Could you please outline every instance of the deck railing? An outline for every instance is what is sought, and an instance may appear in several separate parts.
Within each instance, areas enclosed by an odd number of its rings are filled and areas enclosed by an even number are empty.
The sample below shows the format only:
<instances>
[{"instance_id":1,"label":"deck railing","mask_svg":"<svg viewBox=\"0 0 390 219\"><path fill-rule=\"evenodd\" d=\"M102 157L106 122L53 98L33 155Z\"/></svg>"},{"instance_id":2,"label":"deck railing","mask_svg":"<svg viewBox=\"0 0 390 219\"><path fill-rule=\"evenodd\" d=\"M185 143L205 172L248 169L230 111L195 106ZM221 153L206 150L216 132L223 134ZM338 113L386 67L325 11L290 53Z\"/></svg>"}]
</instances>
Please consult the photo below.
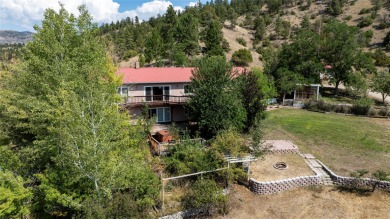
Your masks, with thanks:
<instances>
[{"instance_id":1,"label":"deck railing","mask_svg":"<svg viewBox=\"0 0 390 219\"><path fill-rule=\"evenodd\" d=\"M151 95L147 96L130 96L125 98L125 102L129 104L148 103L184 103L187 101L188 97L189 96L182 96L164 95Z\"/></svg>"}]
</instances>

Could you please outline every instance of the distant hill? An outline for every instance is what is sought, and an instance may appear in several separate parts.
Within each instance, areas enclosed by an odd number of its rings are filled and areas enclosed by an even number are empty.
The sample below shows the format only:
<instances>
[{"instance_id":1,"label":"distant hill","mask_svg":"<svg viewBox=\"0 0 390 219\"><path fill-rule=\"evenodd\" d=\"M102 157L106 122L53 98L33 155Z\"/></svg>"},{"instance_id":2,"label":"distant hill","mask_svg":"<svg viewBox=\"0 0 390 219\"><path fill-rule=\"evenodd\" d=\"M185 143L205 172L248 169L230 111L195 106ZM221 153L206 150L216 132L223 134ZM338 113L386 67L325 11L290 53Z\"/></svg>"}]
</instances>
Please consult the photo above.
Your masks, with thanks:
<instances>
[{"instance_id":1,"label":"distant hill","mask_svg":"<svg viewBox=\"0 0 390 219\"><path fill-rule=\"evenodd\" d=\"M8 44L12 44L25 43L32 40L32 37L33 33L28 31L22 31L22 32L10 30L0 30L0 45Z\"/></svg>"}]
</instances>

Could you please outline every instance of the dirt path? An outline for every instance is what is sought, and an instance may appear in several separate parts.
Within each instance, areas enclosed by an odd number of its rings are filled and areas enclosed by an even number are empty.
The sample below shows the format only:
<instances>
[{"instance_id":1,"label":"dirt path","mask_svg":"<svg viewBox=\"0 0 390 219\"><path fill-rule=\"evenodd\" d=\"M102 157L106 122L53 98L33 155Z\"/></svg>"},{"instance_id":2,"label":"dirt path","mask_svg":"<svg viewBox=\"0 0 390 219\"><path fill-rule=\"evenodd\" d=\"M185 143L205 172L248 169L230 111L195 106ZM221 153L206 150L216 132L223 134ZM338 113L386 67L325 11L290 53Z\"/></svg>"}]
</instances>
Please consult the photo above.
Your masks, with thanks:
<instances>
[{"instance_id":1,"label":"dirt path","mask_svg":"<svg viewBox=\"0 0 390 219\"><path fill-rule=\"evenodd\" d=\"M382 101L382 97L380 93L374 92L373 91L369 91L368 96L370 98L380 101ZM330 87L334 88L334 85L331 85L325 82L326 83L322 83L323 87ZM387 103L390 103L390 98L389 96L385 98L385 102ZM342 84L340 84L339 87L339 89L345 89L345 86Z\"/></svg>"}]
</instances>

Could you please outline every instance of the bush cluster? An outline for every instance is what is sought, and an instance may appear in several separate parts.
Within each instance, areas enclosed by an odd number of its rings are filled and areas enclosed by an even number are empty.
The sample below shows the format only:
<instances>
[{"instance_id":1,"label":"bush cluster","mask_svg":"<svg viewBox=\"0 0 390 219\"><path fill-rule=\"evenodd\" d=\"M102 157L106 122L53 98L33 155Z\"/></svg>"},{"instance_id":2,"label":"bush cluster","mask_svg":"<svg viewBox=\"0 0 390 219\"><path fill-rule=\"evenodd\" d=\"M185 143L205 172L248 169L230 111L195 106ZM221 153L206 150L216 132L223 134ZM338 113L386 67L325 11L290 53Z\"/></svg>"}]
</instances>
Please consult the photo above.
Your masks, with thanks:
<instances>
[{"instance_id":1,"label":"bush cluster","mask_svg":"<svg viewBox=\"0 0 390 219\"><path fill-rule=\"evenodd\" d=\"M372 12L371 11L371 9L369 8L363 8L363 10L362 8L358 14L360 15L365 14Z\"/></svg>"},{"instance_id":2,"label":"bush cluster","mask_svg":"<svg viewBox=\"0 0 390 219\"><path fill-rule=\"evenodd\" d=\"M372 115L370 112L371 111L373 110L372 107L374 104L374 100L366 98L361 98L354 101L352 106L351 109L351 113L357 115L369 115L369 113Z\"/></svg>"},{"instance_id":3,"label":"bush cluster","mask_svg":"<svg viewBox=\"0 0 390 219\"><path fill-rule=\"evenodd\" d=\"M360 28L361 28L365 27L370 26L373 22L374 21L371 16L367 16L367 17L362 18L361 22L360 20L359 23L356 25Z\"/></svg>"},{"instance_id":4,"label":"bush cluster","mask_svg":"<svg viewBox=\"0 0 390 219\"><path fill-rule=\"evenodd\" d=\"M247 44L247 41L244 39L240 37L241 38L236 38L236 41L243 46L245 46L246 48Z\"/></svg>"},{"instance_id":5,"label":"bush cluster","mask_svg":"<svg viewBox=\"0 0 390 219\"><path fill-rule=\"evenodd\" d=\"M313 99L306 100L303 108L312 111L331 112L349 114L369 116L390 116L390 111L388 107L384 107L376 108L373 107L374 103L374 100L366 98L361 98L354 101L352 105L345 105L334 103L330 103L323 100L317 101Z\"/></svg>"}]
</instances>

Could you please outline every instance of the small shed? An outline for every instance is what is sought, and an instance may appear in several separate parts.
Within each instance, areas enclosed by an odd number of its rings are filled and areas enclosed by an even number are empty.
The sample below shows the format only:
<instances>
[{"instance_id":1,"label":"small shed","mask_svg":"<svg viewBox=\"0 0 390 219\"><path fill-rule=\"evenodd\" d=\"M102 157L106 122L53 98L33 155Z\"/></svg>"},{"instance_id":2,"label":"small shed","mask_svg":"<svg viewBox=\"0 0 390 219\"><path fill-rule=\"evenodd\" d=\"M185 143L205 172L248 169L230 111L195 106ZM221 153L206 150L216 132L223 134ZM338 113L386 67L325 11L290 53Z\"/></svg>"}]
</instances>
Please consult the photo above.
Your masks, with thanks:
<instances>
[{"instance_id":1,"label":"small shed","mask_svg":"<svg viewBox=\"0 0 390 219\"><path fill-rule=\"evenodd\" d=\"M321 85L319 84L309 84L307 85L301 85L299 89L295 90L293 93L293 95L290 95L290 98L286 98L283 103L283 105L291 105L297 107L302 107L304 103L304 101L315 97L318 102L319 94L319 89Z\"/></svg>"}]
</instances>

